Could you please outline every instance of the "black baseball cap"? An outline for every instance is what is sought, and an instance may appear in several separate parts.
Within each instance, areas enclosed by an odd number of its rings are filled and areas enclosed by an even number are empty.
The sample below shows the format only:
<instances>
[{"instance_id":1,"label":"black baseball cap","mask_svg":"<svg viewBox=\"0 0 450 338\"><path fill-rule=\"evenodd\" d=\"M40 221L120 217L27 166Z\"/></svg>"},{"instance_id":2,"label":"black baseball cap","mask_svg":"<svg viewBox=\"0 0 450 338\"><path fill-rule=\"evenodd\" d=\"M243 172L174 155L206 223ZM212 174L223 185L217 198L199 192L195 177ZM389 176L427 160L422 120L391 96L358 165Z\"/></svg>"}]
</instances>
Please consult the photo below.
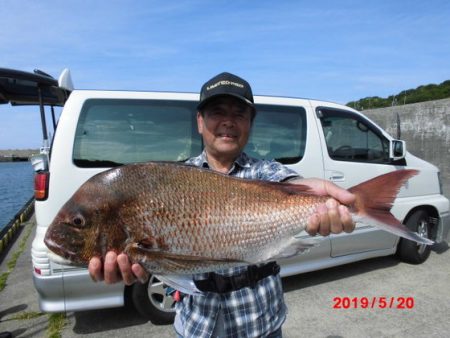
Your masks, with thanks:
<instances>
[{"instance_id":1,"label":"black baseball cap","mask_svg":"<svg viewBox=\"0 0 450 338\"><path fill-rule=\"evenodd\" d=\"M247 81L233 74L227 72L223 72L215 76L203 85L200 92L200 101L197 107L199 111L213 98L220 96L229 95L237 98L243 101L254 109L254 101L251 87Z\"/></svg>"}]
</instances>

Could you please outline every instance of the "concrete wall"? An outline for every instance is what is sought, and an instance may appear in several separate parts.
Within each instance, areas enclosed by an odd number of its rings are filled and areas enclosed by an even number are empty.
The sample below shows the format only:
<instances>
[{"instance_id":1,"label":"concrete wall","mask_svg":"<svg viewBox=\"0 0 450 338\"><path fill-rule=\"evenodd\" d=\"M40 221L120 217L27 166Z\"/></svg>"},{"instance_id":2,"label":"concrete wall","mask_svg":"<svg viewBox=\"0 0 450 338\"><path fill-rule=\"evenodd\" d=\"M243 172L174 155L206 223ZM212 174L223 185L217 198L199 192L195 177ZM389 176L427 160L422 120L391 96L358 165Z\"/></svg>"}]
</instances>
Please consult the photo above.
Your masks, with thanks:
<instances>
[{"instance_id":1,"label":"concrete wall","mask_svg":"<svg viewBox=\"0 0 450 338\"><path fill-rule=\"evenodd\" d=\"M399 114L401 130L401 139L406 141L407 150L416 156L421 158L435 165L440 169L444 193L448 197L450 197L450 99L439 100L386 108L368 110L364 110L363 113L379 125L394 137L397 137L397 113Z\"/></svg>"}]
</instances>

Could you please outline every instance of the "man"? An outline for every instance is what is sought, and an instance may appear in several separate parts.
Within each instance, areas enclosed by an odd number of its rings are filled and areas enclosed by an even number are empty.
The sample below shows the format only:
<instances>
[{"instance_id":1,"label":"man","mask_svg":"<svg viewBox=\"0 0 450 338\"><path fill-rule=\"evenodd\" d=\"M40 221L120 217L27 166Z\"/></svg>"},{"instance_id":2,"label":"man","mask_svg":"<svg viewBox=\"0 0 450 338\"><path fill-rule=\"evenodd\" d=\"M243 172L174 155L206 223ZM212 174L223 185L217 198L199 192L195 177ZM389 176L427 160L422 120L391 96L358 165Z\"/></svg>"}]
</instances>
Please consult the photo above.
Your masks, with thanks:
<instances>
[{"instance_id":1,"label":"man","mask_svg":"<svg viewBox=\"0 0 450 338\"><path fill-rule=\"evenodd\" d=\"M243 151L248 140L253 120L256 114L251 87L245 80L230 73L221 73L204 84L201 90L197 116L198 130L204 141L204 151L198 157L190 159L188 163L206 168L226 174L243 178L293 182L309 186L317 194L333 196L309 219L306 231L311 235L320 234L325 236L331 233L350 232L354 230L354 224L346 207L338 204L352 204L355 196L327 181L316 179L301 179L297 173L274 161L262 161L250 158ZM281 337L281 328L286 316L286 307L284 303L279 268L274 262L257 266L231 268L214 273L195 276L196 284L206 294L198 296L185 296L176 306L175 328L179 336L186 337ZM122 280L127 284L131 284L137 279L144 281L148 276L139 264L130 265L127 255L110 252L106 256L102 272L102 262L97 258L90 259L89 272L94 280L103 280L107 283L112 283Z\"/></svg>"}]
</instances>

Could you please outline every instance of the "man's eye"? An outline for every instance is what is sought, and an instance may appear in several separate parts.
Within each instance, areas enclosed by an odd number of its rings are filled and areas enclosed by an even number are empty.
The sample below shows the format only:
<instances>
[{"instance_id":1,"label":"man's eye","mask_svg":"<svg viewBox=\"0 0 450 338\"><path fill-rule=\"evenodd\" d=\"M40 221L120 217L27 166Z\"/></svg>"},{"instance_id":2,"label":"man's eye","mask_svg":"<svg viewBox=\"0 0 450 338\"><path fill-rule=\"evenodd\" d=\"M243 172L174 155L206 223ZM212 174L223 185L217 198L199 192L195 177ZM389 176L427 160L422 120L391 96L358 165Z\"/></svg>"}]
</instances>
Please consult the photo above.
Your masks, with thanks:
<instances>
[{"instance_id":1,"label":"man's eye","mask_svg":"<svg viewBox=\"0 0 450 338\"><path fill-rule=\"evenodd\" d=\"M211 116L215 116L215 117L219 116L223 116L224 114L225 113L221 110L213 110L211 111L210 111L209 115Z\"/></svg>"},{"instance_id":2,"label":"man's eye","mask_svg":"<svg viewBox=\"0 0 450 338\"><path fill-rule=\"evenodd\" d=\"M251 116L246 112L248 111L242 110L244 111L240 111L235 113L235 117L241 119L247 119Z\"/></svg>"}]
</instances>

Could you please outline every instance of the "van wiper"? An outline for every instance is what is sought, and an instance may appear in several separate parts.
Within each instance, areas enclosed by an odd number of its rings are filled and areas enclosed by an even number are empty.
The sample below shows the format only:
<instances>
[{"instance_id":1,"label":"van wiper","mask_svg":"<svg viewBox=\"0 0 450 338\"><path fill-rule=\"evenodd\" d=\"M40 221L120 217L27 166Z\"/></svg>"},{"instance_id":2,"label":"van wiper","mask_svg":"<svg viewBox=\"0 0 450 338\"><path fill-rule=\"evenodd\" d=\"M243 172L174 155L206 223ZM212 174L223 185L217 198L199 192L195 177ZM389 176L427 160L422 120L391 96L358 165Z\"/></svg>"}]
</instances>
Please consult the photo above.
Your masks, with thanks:
<instances>
[{"instance_id":1,"label":"van wiper","mask_svg":"<svg viewBox=\"0 0 450 338\"><path fill-rule=\"evenodd\" d=\"M293 164L298 162L304 157L302 156L297 156L295 157L284 157L276 158L275 160L281 163L286 165L287 164Z\"/></svg>"},{"instance_id":2,"label":"van wiper","mask_svg":"<svg viewBox=\"0 0 450 338\"><path fill-rule=\"evenodd\" d=\"M123 165L123 163L113 162L115 161L103 160L98 160L78 159L74 159L73 161L76 166L86 168L106 168L115 167Z\"/></svg>"}]
</instances>

